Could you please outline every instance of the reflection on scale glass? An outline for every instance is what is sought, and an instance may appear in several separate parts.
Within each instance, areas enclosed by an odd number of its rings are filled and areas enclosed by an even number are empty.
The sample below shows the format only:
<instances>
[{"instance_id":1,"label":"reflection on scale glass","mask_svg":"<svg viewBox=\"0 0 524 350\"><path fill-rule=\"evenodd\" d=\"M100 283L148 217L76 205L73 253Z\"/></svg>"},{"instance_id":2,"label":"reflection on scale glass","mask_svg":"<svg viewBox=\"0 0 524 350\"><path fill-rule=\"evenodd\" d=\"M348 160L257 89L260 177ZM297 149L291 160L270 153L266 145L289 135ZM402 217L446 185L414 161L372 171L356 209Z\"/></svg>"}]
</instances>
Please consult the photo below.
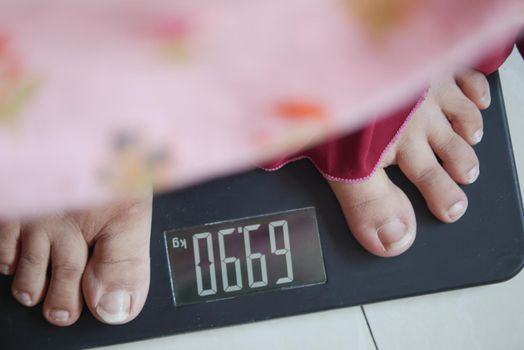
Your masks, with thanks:
<instances>
[{"instance_id":1,"label":"reflection on scale glass","mask_svg":"<svg viewBox=\"0 0 524 350\"><path fill-rule=\"evenodd\" d=\"M249 293L311 285L325 282L326 279L314 207L274 214L227 221L185 229L165 232L166 246L170 261L171 280L175 305L181 305L228 298ZM219 256L215 257L215 250L218 245Z\"/></svg>"}]
</instances>

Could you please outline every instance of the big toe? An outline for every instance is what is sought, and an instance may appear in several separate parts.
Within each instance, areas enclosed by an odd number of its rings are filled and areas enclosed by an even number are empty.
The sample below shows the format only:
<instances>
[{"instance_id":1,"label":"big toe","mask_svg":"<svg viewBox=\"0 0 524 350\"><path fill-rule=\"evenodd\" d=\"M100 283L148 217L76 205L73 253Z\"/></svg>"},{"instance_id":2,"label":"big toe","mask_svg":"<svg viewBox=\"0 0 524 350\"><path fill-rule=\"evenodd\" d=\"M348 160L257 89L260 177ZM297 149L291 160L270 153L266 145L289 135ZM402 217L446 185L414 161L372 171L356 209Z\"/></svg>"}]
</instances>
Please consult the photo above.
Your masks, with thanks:
<instances>
[{"instance_id":1,"label":"big toe","mask_svg":"<svg viewBox=\"0 0 524 350\"><path fill-rule=\"evenodd\" d=\"M122 324L130 321L136 317L142 309L146 299L149 287L150 271L149 244L151 220L151 197L146 199L134 200L112 207L102 215L111 215L110 221L94 237L94 250L85 271L82 284L85 301L92 314L101 321L110 324Z\"/></svg>"},{"instance_id":2,"label":"big toe","mask_svg":"<svg viewBox=\"0 0 524 350\"><path fill-rule=\"evenodd\" d=\"M407 250L412 244L415 238L416 230L416 222L413 208L407 196L389 179L384 170L380 169L366 182L356 184L337 182L329 182L339 201L349 227L355 237L365 249L378 256L387 257L397 256Z\"/></svg>"}]
</instances>

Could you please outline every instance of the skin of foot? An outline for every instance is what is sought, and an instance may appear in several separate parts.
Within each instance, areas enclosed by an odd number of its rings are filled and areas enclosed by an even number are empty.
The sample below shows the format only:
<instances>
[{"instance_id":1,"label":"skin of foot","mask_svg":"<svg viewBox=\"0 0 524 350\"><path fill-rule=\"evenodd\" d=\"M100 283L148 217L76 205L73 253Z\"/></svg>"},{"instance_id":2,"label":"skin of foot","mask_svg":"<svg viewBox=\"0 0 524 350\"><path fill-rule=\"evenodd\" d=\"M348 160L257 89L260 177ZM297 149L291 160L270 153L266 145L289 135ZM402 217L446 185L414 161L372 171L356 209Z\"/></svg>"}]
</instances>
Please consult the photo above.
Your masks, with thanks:
<instances>
[{"instance_id":1,"label":"skin of foot","mask_svg":"<svg viewBox=\"0 0 524 350\"><path fill-rule=\"evenodd\" d=\"M49 322L58 326L68 326L77 321L85 303L95 318L109 324L121 324L131 321L141 312L148 293L150 272L149 247L152 204L152 195L148 194L103 208L22 223L14 222L0 224L0 273L14 276L11 293L23 305L31 307L44 301L43 314ZM467 207L467 197L457 184L471 184L479 175L479 162L471 146L482 139L482 119L479 109L487 108L490 103L489 86L485 77L476 71L468 70L456 76L434 82L425 101L416 112L402 136L390 150L372 177L365 182L357 184L330 182L343 210L349 226L358 241L373 254L385 257L398 255L408 249L415 239L416 223L412 206L403 192L390 181L383 169L391 164L398 164L406 176L419 188L433 214L444 222L454 222L463 215ZM47 273L49 266L51 273L49 277ZM94 252L89 255L90 246Z\"/></svg>"},{"instance_id":2,"label":"skin of foot","mask_svg":"<svg viewBox=\"0 0 524 350\"><path fill-rule=\"evenodd\" d=\"M0 224L0 273L14 276L11 287L13 296L22 304L30 308L43 301L43 315L51 323L58 326L67 326L76 322L80 316L85 302L93 316L102 322L110 324L120 324L128 322L135 318L143 308L149 288L150 268L149 248L152 205L152 197L150 193L109 206L73 214L57 215L43 219L20 223L15 222ZM88 254L92 247L92 255ZM46 274L50 267L50 275Z\"/></svg>"},{"instance_id":3,"label":"skin of foot","mask_svg":"<svg viewBox=\"0 0 524 350\"><path fill-rule=\"evenodd\" d=\"M413 208L406 195L388 177L384 169L389 165L397 164L410 181L416 186L423 196L430 211L440 220L446 223L454 222L464 215L468 206L468 199L458 184L466 185L474 182L480 174L479 161L472 147L482 140L483 132L483 123L480 110L485 109L490 106L490 94L488 81L482 73L468 69L457 74L433 80L426 99L415 112L398 141L389 149L371 178L361 183L329 182L339 202L351 232L363 247L373 254L383 257L397 256L407 250L415 240L416 232L416 221Z\"/></svg>"}]
</instances>

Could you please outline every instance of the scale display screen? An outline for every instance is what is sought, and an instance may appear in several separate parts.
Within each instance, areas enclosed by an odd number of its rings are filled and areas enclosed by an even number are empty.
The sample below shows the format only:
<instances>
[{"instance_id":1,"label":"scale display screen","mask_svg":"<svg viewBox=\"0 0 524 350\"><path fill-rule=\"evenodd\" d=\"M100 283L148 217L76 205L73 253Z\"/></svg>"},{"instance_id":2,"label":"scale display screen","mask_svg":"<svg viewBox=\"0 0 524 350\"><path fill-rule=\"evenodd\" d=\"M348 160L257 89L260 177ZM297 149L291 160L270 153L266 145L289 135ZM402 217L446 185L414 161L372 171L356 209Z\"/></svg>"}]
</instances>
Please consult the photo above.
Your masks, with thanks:
<instances>
[{"instance_id":1,"label":"scale display screen","mask_svg":"<svg viewBox=\"0 0 524 350\"><path fill-rule=\"evenodd\" d=\"M315 208L306 208L259 216L207 224L189 228L172 230L164 232L175 306L225 299L253 293L308 286L326 282L326 277L316 217Z\"/></svg>"}]
</instances>

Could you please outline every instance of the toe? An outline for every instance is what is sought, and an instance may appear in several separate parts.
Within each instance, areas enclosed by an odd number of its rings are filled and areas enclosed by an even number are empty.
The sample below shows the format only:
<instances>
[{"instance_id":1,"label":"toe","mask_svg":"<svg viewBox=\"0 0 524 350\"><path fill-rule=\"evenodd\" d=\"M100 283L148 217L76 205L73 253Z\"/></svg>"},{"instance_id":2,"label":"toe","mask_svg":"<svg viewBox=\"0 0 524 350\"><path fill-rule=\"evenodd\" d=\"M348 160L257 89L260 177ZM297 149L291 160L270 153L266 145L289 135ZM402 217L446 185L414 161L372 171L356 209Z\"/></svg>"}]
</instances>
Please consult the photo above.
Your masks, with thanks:
<instances>
[{"instance_id":1,"label":"toe","mask_svg":"<svg viewBox=\"0 0 524 350\"><path fill-rule=\"evenodd\" d=\"M96 236L93 254L90 258L84 274L82 284L85 300L90 310L96 318L103 322L111 324L120 324L128 322L136 317L143 307L149 289L149 243L151 219L151 198L148 198L116 206L106 211L111 213L111 218Z\"/></svg>"},{"instance_id":2,"label":"toe","mask_svg":"<svg viewBox=\"0 0 524 350\"><path fill-rule=\"evenodd\" d=\"M43 312L47 320L51 323L60 326L65 326L73 324L80 316L83 304L80 285L82 276L87 259L88 251L87 245L83 239L80 229L75 225L68 221L63 220L54 225L51 241L51 261L52 265L50 283L44 303Z\"/></svg>"},{"instance_id":3,"label":"toe","mask_svg":"<svg viewBox=\"0 0 524 350\"><path fill-rule=\"evenodd\" d=\"M5 275L9 275L13 274L16 268L17 257L19 252L19 248L20 224L18 223L11 223L1 224L0 222L0 273Z\"/></svg>"},{"instance_id":4,"label":"toe","mask_svg":"<svg viewBox=\"0 0 524 350\"><path fill-rule=\"evenodd\" d=\"M481 113L476 104L462 93L455 85L454 88L450 88L448 92L437 98L444 114L450 122L454 130L458 134L471 145L477 144L481 141L483 134L483 122Z\"/></svg>"},{"instance_id":5,"label":"toe","mask_svg":"<svg viewBox=\"0 0 524 350\"><path fill-rule=\"evenodd\" d=\"M21 245L20 257L17 266L12 286L12 293L19 302L27 306L33 306L39 303L44 295L46 280L47 269L49 260L50 246L49 239L45 231L41 230L38 226L23 228L20 239Z\"/></svg>"},{"instance_id":6,"label":"toe","mask_svg":"<svg viewBox=\"0 0 524 350\"><path fill-rule=\"evenodd\" d=\"M472 147L450 127L448 123L444 121L442 127L435 127L430 130L429 135L429 141L433 149L437 155L442 161L445 169L452 178L457 182L463 184L470 184L477 180L480 173L479 161Z\"/></svg>"},{"instance_id":7,"label":"toe","mask_svg":"<svg viewBox=\"0 0 524 350\"><path fill-rule=\"evenodd\" d=\"M491 102L489 83L485 75L478 71L471 69L466 69L459 73L456 77L456 81L458 85L466 97L475 103L476 106L481 109L485 109L488 108Z\"/></svg>"},{"instance_id":8,"label":"toe","mask_svg":"<svg viewBox=\"0 0 524 350\"><path fill-rule=\"evenodd\" d=\"M399 255L408 249L415 239L416 223L413 209L406 195L395 185L389 179L383 169L380 169L369 179L365 183L351 184L339 182L329 182L339 201L350 229L360 244L370 252L378 256L387 257Z\"/></svg>"},{"instance_id":9,"label":"toe","mask_svg":"<svg viewBox=\"0 0 524 350\"><path fill-rule=\"evenodd\" d=\"M399 165L404 173L417 187L425 199L429 209L437 218L444 222L453 222L459 219L465 212L468 204L466 195L442 167L438 162L432 150L426 140L420 140L402 148L397 157Z\"/></svg>"}]
</instances>

